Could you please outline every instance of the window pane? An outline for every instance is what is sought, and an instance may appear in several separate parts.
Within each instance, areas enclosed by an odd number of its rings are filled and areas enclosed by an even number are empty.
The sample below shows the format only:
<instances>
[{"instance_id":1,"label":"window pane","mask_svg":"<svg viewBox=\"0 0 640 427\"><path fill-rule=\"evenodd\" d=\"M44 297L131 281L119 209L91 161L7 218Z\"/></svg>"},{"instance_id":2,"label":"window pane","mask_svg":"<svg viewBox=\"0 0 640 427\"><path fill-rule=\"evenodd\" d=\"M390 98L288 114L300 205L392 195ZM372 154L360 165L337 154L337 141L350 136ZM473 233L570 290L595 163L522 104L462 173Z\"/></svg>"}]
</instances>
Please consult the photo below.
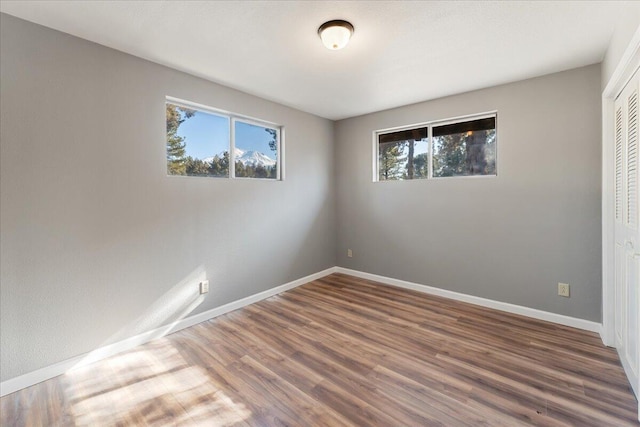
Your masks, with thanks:
<instances>
[{"instance_id":1,"label":"window pane","mask_svg":"<svg viewBox=\"0 0 640 427\"><path fill-rule=\"evenodd\" d=\"M278 133L276 129L261 126L240 121L235 121L235 177L263 178L277 179Z\"/></svg>"},{"instance_id":2,"label":"window pane","mask_svg":"<svg viewBox=\"0 0 640 427\"><path fill-rule=\"evenodd\" d=\"M166 107L167 135L167 162L168 174L173 175L203 176L216 177L229 177L229 119L225 117L168 103Z\"/></svg>"},{"instance_id":3,"label":"window pane","mask_svg":"<svg viewBox=\"0 0 640 427\"><path fill-rule=\"evenodd\" d=\"M433 127L433 177L439 177L481 175L496 175L496 142L495 117L489 118Z\"/></svg>"},{"instance_id":4,"label":"window pane","mask_svg":"<svg viewBox=\"0 0 640 427\"><path fill-rule=\"evenodd\" d=\"M400 180L428 178L428 149L427 128L417 128L378 135L379 152L378 152L379 180Z\"/></svg>"}]
</instances>

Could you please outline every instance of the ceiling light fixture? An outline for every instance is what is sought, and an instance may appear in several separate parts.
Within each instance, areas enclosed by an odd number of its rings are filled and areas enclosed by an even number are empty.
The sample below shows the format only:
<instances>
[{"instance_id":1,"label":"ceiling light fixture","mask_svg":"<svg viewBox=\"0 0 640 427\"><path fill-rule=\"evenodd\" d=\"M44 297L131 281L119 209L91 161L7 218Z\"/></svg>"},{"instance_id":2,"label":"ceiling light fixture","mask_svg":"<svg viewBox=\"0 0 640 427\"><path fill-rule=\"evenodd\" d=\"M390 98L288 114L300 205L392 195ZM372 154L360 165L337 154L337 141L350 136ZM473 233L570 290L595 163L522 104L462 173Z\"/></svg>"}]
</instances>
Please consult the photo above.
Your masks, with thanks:
<instances>
[{"instance_id":1,"label":"ceiling light fixture","mask_svg":"<svg viewBox=\"0 0 640 427\"><path fill-rule=\"evenodd\" d=\"M352 24L343 20L331 20L321 25L318 30L318 33L325 47L331 50L338 50L344 48L347 44L354 31L354 28Z\"/></svg>"}]
</instances>

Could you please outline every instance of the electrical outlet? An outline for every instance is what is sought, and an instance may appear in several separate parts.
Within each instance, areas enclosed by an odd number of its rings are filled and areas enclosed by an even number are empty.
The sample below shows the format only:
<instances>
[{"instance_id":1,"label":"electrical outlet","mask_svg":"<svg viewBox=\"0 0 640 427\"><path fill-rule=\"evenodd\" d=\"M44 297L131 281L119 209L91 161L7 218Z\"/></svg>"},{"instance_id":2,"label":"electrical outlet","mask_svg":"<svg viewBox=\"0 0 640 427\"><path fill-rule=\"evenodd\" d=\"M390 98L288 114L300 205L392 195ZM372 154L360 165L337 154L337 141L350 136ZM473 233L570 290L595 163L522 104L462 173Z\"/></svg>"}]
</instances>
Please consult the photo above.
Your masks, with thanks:
<instances>
[{"instance_id":1,"label":"electrical outlet","mask_svg":"<svg viewBox=\"0 0 640 427\"><path fill-rule=\"evenodd\" d=\"M352 259L353 255L352 249L348 249L347 251L347 255L350 259L351 257Z\"/></svg>"},{"instance_id":2,"label":"electrical outlet","mask_svg":"<svg viewBox=\"0 0 640 427\"><path fill-rule=\"evenodd\" d=\"M209 281L207 280L203 280L205 281L200 282L199 286L200 288L200 294L205 294L209 292Z\"/></svg>"},{"instance_id":3,"label":"electrical outlet","mask_svg":"<svg viewBox=\"0 0 640 427\"><path fill-rule=\"evenodd\" d=\"M566 297L570 297L570 285L565 283L558 283L558 295L561 296Z\"/></svg>"}]
</instances>

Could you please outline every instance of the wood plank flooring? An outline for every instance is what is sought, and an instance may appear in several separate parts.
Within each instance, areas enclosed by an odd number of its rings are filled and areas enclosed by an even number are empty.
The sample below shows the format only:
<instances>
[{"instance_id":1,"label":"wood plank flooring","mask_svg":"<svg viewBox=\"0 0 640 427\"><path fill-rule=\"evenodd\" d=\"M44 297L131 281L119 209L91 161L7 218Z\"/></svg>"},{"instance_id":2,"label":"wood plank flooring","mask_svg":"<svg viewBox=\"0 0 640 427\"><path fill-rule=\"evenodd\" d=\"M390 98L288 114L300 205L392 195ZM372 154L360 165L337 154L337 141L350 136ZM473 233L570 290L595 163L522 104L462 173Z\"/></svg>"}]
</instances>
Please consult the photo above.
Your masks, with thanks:
<instances>
[{"instance_id":1,"label":"wood plank flooring","mask_svg":"<svg viewBox=\"0 0 640 427\"><path fill-rule=\"evenodd\" d=\"M285 426L635 426L637 405L615 351L603 346L597 334L375 283L337 273L268 299L26 389L0 399L0 425L5 426L123 426L128 425Z\"/></svg>"}]
</instances>

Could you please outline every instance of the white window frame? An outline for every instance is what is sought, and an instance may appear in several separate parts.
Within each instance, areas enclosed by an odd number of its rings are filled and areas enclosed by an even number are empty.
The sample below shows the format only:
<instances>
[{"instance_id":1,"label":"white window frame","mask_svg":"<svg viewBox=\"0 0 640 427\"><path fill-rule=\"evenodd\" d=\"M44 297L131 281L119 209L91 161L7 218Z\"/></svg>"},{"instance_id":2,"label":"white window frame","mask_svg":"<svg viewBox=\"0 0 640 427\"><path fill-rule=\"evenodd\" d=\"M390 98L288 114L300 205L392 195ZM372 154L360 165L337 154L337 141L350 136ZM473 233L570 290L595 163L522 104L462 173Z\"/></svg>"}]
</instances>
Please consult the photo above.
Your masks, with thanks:
<instances>
[{"instance_id":1,"label":"white window frame","mask_svg":"<svg viewBox=\"0 0 640 427\"><path fill-rule=\"evenodd\" d=\"M172 97L166 95L165 100L165 104L172 104L177 106L196 110L222 117L228 119L229 127L229 173L228 177L212 177L220 179L242 179L264 181L284 181L284 126L271 122L215 108L201 104ZM270 178L235 177L235 123L239 122L275 130L277 142L276 169L276 179ZM203 178L187 175L167 175L173 177L186 177ZM165 143L166 141L166 131L165 133ZM165 161L165 170L166 168L166 159Z\"/></svg>"},{"instance_id":2,"label":"white window frame","mask_svg":"<svg viewBox=\"0 0 640 427\"><path fill-rule=\"evenodd\" d=\"M419 181L427 181L432 179L471 178L493 178L498 176L498 152L497 148L498 134L498 123L497 110L481 113L436 120L395 127L376 130L372 132L373 145L372 172L372 178L373 182L396 182ZM495 174L485 175L465 175L442 177L433 177L433 127L470 121L484 119L486 118L495 118L496 142L496 170ZM427 134L428 146L427 150L428 156L428 171L427 178L417 178L406 180L379 180L379 136L389 133L427 127Z\"/></svg>"},{"instance_id":3,"label":"white window frame","mask_svg":"<svg viewBox=\"0 0 640 427\"><path fill-rule=\"evenodd\" d=\"M276 154L276 166L277 170L276 181L281 180L281 169L280 165L281 153L281 126L277 126L253 119L241 117L236 115L231 117L231 125L230 138L232 142L230 145L234 147L233 154L230 153L230 164L233 157L233 178L242 179L263 179L273 181L273 178L263 178L241 177L235 177L235 124L238 122L270 129L275 130L276 134L276 146L277 150Z\"/></svg>"}]
</instances>

